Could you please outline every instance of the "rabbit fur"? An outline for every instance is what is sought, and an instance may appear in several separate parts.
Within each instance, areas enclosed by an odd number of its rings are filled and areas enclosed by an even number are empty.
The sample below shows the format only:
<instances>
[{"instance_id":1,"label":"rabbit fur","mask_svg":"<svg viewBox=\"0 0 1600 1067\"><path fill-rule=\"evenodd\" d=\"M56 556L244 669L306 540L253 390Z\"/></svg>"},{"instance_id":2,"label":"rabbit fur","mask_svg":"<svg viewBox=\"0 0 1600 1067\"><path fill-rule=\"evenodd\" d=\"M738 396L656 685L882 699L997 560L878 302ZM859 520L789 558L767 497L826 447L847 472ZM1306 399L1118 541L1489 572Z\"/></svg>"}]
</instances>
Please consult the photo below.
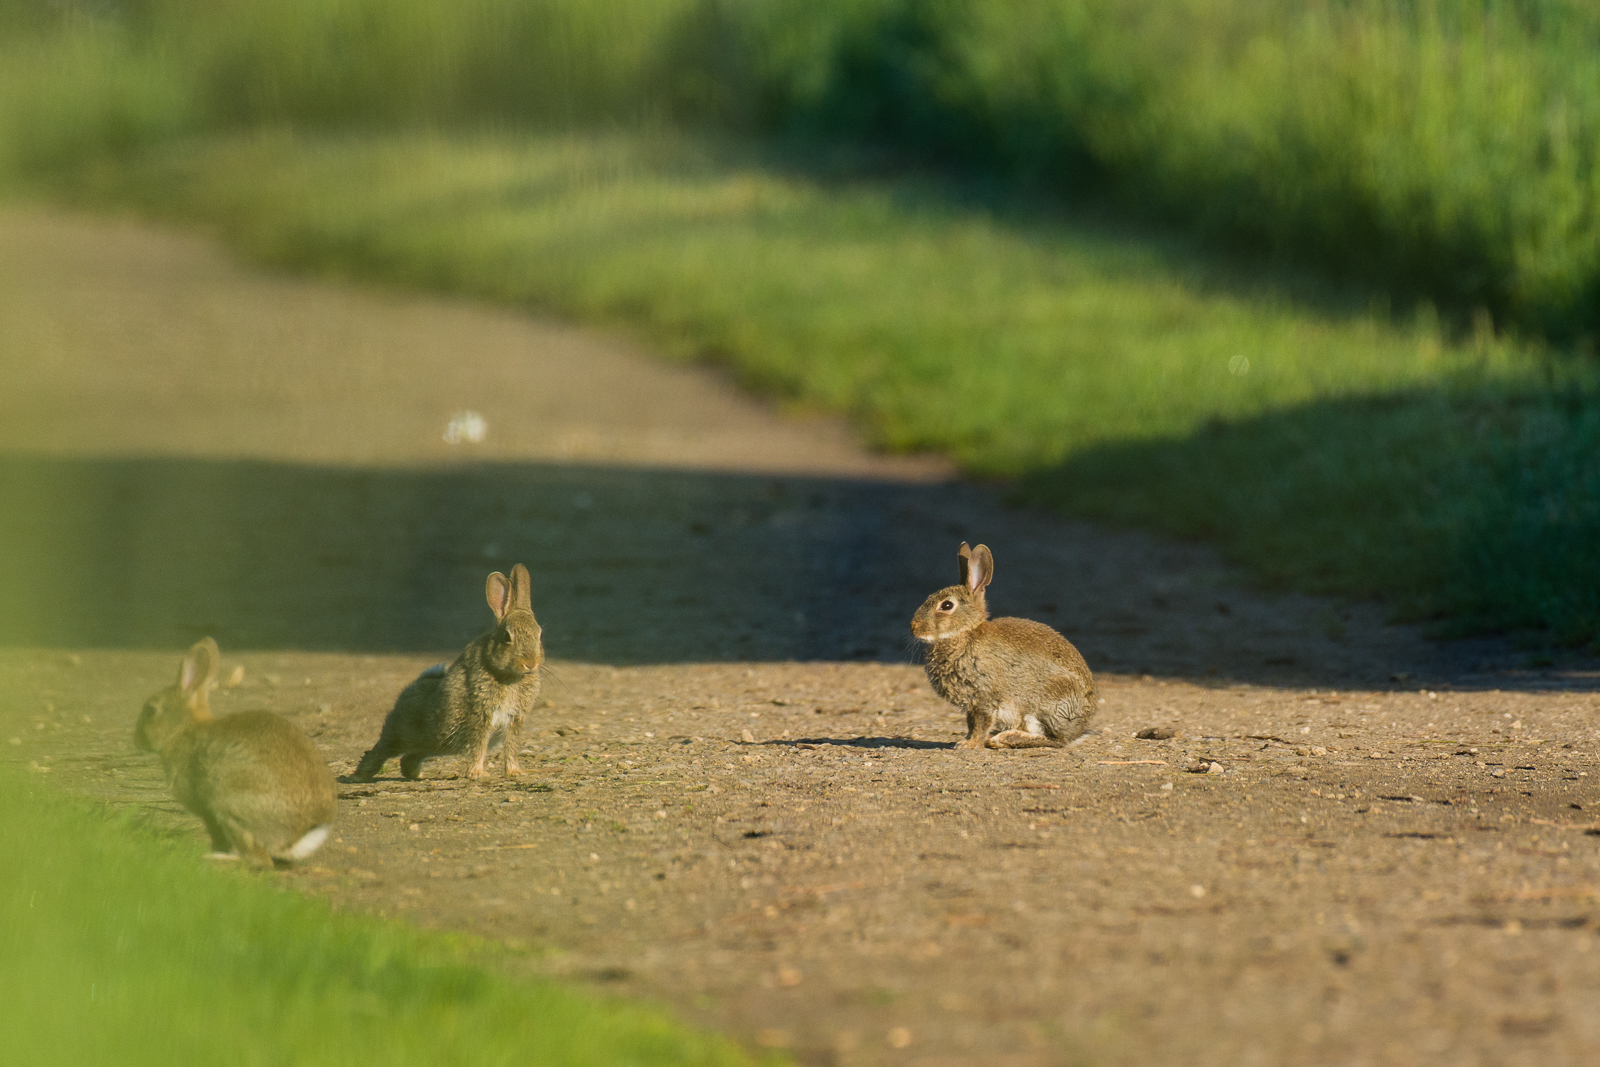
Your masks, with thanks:
<instances>
[{"instance_id":1,"label":"rabbit fur","mask_svg":"<svg viewBox=\"0 0 1600 1067\"><path fill-rule=\"evenodd\" d=\"M208 693L215 683L220 656L215 641L208 636L195 644L183 658L175 684L149 698L142 710L133 737L138 749L159 754L174 798L206 823L215 856L240 856L255 867L305 859L324 843L337 808L333 775L308 736L286 720L266 711L248 711L217 718L209 710Z\"/></svg>"},{"instance_id":2,"label":"rabbit fur","mask_svg":"<svg viewBox=\"0 0 1600 1067\"><path fill-rule=\"evenodd\" d=\"M1092 673L1077 649L1059 633L1043 623L1019 618L989 618L984 591L992 580L994 566L991 551L982 543L973 550L963 541L959 550L961 584L944 588L928 597L911 620L912 636L927 645L925 670L934 691L966 714L968 736L957 745L962 748L1059 747L1082 735L1094 711L1096 691Z\"/></svg>"},{"instance_id":3,"label":"rabbit fur","mask_svg":"<svg viewBox=\"0 0 1600 1067\"><path fill-rule=\"evenodd\" d=\"M523 773L517 758L524 718L539 695L543 660L542 632L531 608L529 572L522 564L515 565L509 578L497 571L487 576L485 596L496 621L495 627L470 643L452 664L431 666L401 692L385 721L378 742L364 755L352 776L355 781L370 781L390 758L399 756L402 775L409 779L419 778L424 760L439 755L467 754L470 758L468 778L485 778L487 755L497 745L504 752L506 776Z\"/></svg>"}]
</instances>

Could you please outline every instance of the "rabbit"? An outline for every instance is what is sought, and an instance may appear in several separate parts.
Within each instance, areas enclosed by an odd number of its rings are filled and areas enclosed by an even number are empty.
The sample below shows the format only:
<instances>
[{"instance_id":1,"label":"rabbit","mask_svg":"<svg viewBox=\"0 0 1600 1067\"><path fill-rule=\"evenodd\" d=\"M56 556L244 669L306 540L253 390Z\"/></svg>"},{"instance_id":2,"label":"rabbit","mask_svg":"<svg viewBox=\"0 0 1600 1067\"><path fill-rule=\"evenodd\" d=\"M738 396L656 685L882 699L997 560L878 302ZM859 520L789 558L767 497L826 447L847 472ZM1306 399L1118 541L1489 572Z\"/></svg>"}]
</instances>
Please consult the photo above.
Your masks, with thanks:
<instances>
[{"instance_id":1,"label":"rabbit","mask_svg":"<svg viewBox=\"0 0 1600 1067\"><path fill-rule=\"evenodd\" d=\"M362 758L351 778L356 781L370 781L391 757L399 756L401 772L408 779L419 778L424 760L437 755L466 754L470 757L468 778L485 778L487 754L497 743L504 751L506 776L523 773L517 759L524 717L539 695L543 660L542 632L531 608L529 571L521 564L515 565L509 579L498 571L488 575L485 598L496 619L496 626L470 643L452 664L431 666L401 692L382 727L378 741Z\"/></svg>"},{"instance_id":2,"label":"rabbit","mask_svg":"<svg viewBox=\"0 0 1600 1067\"><path fill-rule=\"evenodd\" d=\"M133 738L138 749L159 754L174 798L203 820L210 834L214 858L241 857L256 868L306 859L326 841L337 808L333 775L308 736L286 720L267 711L247 711L215 719L209 709L208 692L215 684L220 656L214 639L207 637L194 644L182 660L175 684L151 697L142 709Z\"/></svg>"},{"instance_id":3,"label":"rabbit","mask_svg":"<svg viewBox=\"0 0 1600 1067\"><path fill-rule=\"evenodd\" d=\"M934 691L967 714L968 736L957 745L965 749L990 748L1060 747L1083 734L1094 710L1096 691L1092 673L1077 649L1059 633L1043 623L1019 618L988 619L985 591L993 576L993 557L985 544L971 550L964 541L958 549L962 582L930 595L911 620L911 635L928 645L925 670Z\"/></svg>"}]
</instances>

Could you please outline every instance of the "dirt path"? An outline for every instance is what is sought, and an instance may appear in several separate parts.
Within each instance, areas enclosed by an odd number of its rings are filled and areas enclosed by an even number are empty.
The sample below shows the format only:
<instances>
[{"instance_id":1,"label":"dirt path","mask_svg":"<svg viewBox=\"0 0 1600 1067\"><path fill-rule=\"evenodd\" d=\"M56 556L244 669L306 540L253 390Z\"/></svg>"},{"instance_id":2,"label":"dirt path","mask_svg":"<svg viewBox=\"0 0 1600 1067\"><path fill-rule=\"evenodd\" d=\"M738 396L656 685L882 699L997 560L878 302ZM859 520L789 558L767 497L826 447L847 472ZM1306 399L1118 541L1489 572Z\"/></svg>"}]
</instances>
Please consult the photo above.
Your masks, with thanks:
<instances>
[{"instance_id":1,"label":"dirt path","mask_svg":"<svg viewBox=\"0 0 1600 1067\"><path fill-rule=\"evenodd\" d=\"M554 665L522 781L467 783L453 760L434 761L423 781L343 785L339 838L290 879L339 903L547 948L529 966L675 1004L687 1015L815 1064L1590 1063L1600 1054L1600 826L1595 817L1597 674L1589 664L1530 671L1495 643L1441 647L1377 622L1376 611L1242 591L1208 552L1005 509L991 490L951 481L940 463L863 455L837 423L780 418L703 373L641 358L626 345L481 307L261 276L201 243L139 226L19 211L0 217L0 605L0 751L58 783L117 804L137 803L200 846L199 827L165 800L156 768L128 742L139 700L169 679L181 647L212 632L245 681L217 695L220 710L267 706L303 724L341 772L353 766L403 682L482 629L484 573L526 561ZM964 537L995 548L997 609L1051 621L1083 648L1105 691L1097 732L1067 752L971 754L951 749L960 725L910 663L905 623L926 592L954 578L954 545ZM451 418L470 409L488 425L481 443L444 441ZM1172 740L1134 740L1144 726L1173 727Z\"/></svg>"}]
</instances>

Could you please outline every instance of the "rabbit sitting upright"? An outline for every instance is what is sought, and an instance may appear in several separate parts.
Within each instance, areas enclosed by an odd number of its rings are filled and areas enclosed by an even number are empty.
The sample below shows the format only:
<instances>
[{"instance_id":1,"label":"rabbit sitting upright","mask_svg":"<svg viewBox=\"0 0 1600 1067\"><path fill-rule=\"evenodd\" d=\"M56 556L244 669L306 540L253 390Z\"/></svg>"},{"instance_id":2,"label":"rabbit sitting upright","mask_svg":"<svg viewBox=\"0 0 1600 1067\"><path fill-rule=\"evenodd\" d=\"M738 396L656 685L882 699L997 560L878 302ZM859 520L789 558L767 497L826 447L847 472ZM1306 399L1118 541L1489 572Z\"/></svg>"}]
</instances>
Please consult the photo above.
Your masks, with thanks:
<instances>
[{"instance_id":1,"label":"rabbit sitting upright","mask_svg":"<svg viewBox=\"0 0 1600 1067\"><path fill-rule=\"evenodd\" d=\"M382 727L378 741L363 757L352 776L357 781L370 781L389 759L399 755L402 774L409 779L418 779L425 758L462 753L470 756L468 778L485 778L487 754L496 744L503 749L507 776L523 773L517 759L524 716L532 707L540 690L543 656L541 629L531 609L529 571L517 563L509 580L498 571L488 575L485 597L496 619L496 626L470 643L452 664L431 666L401 692Z\"/></svg>"},{"instance_id":2,"label":"rabbit sitting upright","mask_svg":"<svg viewBox=\"0 0 1600 1067\"><path fill-rule=\"evenodd\" d=\"M962 583L936 592L917 610L910 625L913 636L928 645L925 669L934 691L966 713L968 735L957 747L984 748L1059 747L1082 735L1093 713L1096 691L1092 674L1078 650L1058 632L1043 623L1017 618L988 619L985 591L993 576L993 557L985 544L971 550L964 541L958 549Z\"/></svg>"},{"instance_id":3,"label":"rabbit sitting upright","mask_svg":"<svg viewBox=\"0 0 1600 1067\"><path fill-rule=\"evenodd\" d=\"M333 776L310 739L293 724L267 711L247 711L214 719L209 709L208 690L214 685L220 656L214 639L207 637L193 645L182 661L176 683L147 700L135 728L136 747L159 754L175 799L205 822L217 857L240 856L256 867L305 859L324 843L337 808Z\"/></svg>"}]
</instances>

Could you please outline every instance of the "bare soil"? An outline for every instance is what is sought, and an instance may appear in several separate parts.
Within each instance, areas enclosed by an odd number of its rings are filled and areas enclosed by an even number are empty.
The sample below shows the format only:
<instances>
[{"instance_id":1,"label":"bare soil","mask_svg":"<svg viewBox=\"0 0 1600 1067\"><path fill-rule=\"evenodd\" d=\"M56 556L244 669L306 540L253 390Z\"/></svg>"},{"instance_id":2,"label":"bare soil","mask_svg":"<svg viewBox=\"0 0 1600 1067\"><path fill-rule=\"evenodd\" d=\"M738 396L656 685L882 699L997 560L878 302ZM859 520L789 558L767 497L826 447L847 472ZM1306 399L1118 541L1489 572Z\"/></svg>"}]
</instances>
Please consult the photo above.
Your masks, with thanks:
<instances>
[{"instance_id":1,"label":"bare soil","mask_svg":"<svg viewBox=\"0 0 1600 1067\"><path fill-rule=\"evenodd\" d=\"M961 483L938 460L867 455L838 423L771 412L707 373L647 358L627 343L463 303L269 277L242 267L206 243L130 223L15 210L0 217L0 605L0 754L63 788L141 810L203 851L204 832L166 797L157 766L130 745L140 700L170 680L183 647L210 632L243 678L214 696L218 711L268 707L305 727L340 775L352 769L402 685L484 628L483 574L527 562L552 662L521 778L468 782L457 759L431 761L420 782L343 783L337 836L307 866L270 875L348 907L522 944L530 969L673 1004L687 1017L811 1064L1586 1064L1600 1059L1600 802L1594 791L1599 675L1592 661L1542 665L1493 641L1441 645L1382 622L1379 608L1251 592L1206 550L1006 508L1002 488ZM910 614L931 589L953 581L960 539L994 548L996 609L1050 621L1081 647L1105 697L1093 733L1066 751L956 752L960 716L930 692L905 638ZM444 428L463 409L484 416L483 441L446 443Z\"/></svg>"}]
</instances>

